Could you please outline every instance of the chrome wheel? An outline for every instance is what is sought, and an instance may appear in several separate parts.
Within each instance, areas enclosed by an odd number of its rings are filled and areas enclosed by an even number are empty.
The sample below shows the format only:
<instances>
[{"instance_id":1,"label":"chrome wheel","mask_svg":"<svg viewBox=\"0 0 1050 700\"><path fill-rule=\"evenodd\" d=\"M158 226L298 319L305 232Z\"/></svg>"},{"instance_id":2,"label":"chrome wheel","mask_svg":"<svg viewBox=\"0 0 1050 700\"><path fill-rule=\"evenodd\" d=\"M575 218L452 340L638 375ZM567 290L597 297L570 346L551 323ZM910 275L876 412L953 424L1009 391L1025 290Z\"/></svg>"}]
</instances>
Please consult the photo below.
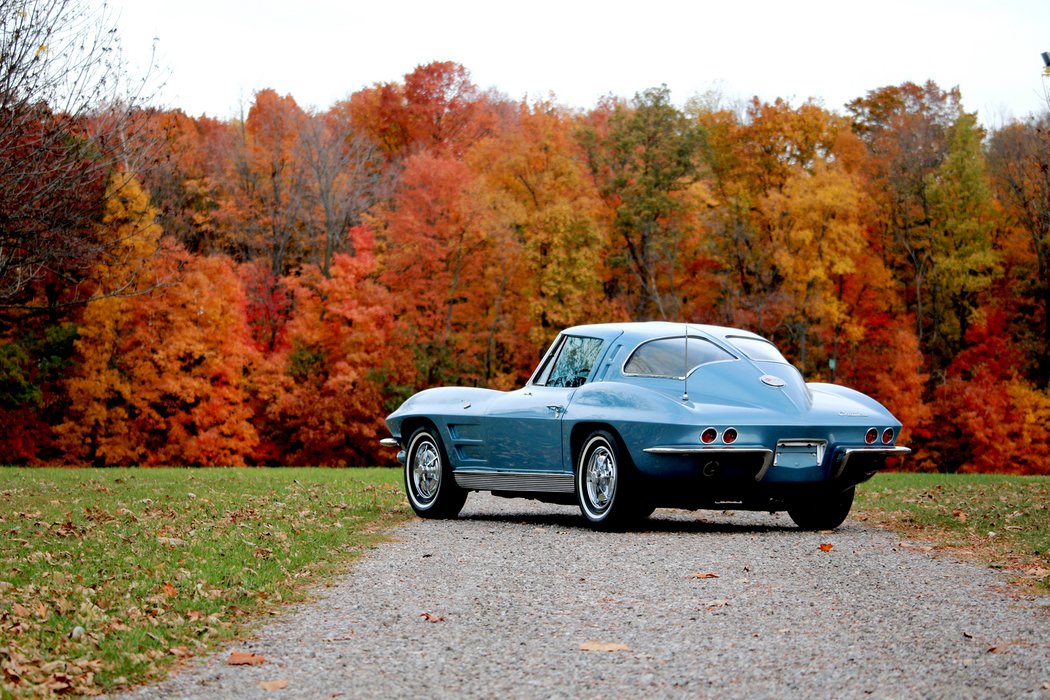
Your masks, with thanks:
<instances>
[{"instance_id":1,"label":"chrome wheel","mask_svg":"<svg viewBox=\"0 0 1050 700\"><path fill-rule=\"evenodd\" d=\"M405 459L404 480L409 503L416 514L425 518L451 518L457 516L466 499L467 492L455 483L438 431L430 426L417 429L409 441Z\"/></svg>"},{"instance_id":2,"label":"chrome wheel","mask_svg":"<svg viewBox=\"0 0 1050 700\"><path fill-rule=\"evenodd\" d=\"M612 501L615 493L617 476L614 456L607 445L597 445L590 454L586 467L586 483L587 499L596 511L603 511L607 509Z\"/></svg>"},{"instance_id":3,"label":"chrome wheel","mask_svg":"<svg viewBox=\"0 0 1050 700\"><path fill-rule=\"evenodd\" d=\"M587 520L596 527L613 527L626 518L625 500L621 495L624 475L621 471L621 452L616 438L607 431L596 431L588 437L578 455L575 478L577 499L582 513Z\"/></svg>"},{"instance_id":4,"label":"chrome wheel","mask_svg":"<svg viewBox=\"0 0 1050 700\"><path fill-rule=\"evenodd\" d=\"M431 502L439 493L442 467L440 455L435 444L430 440L424 440L418 447L412 459L412 479L416 494L421 502Z\"/></svg>"}]
</instances>

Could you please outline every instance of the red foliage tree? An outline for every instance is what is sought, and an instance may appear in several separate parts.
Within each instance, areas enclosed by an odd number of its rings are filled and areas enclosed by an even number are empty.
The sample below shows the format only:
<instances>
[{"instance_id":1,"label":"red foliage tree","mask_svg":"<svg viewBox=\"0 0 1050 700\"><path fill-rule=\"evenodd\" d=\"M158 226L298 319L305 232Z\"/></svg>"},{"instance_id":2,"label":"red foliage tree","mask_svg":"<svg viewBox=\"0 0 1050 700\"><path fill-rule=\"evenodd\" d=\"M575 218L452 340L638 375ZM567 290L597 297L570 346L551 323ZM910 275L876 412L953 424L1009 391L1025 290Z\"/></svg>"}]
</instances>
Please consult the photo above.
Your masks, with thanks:
<instances>
[{"instance_id":1,"label":"red foliage tree","mask_svg":"<svg viewBox=\"0 0 1050 700\"><path fill-rule=\"evenodd\" d=\"M258 459L282 464L339 466L373 464L388 460L393 456L379 445L386 411L392 410L391 397L399 398L398 389L412 383L414 371L410 352L394 341L395 324L390 293L375 281L376 267L371 233L362 226L354 230L355 257L344 253L334 255L329 277L310 265L288 282L294 301L294 313L289 323L287 348L268 359L268 368L259 376L261 405L265 428Z\"/></svg>"}]
</instances>

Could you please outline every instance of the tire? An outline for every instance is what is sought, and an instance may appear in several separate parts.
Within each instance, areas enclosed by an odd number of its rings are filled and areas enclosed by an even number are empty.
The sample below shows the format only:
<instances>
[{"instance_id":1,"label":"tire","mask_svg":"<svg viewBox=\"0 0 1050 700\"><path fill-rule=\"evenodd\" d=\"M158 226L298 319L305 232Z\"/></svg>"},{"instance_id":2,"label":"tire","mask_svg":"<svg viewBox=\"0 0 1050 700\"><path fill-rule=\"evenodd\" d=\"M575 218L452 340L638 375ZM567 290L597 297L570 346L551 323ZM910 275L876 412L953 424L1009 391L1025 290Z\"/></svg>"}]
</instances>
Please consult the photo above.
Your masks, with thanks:
<instances>
[{"instance_id":1,"label":"tire","mask_svg":"<svg viewBox=\"0 0 1050 700\"><path fill-rule=\"evenodd\" d=\"M824 493L810 498L799 500L788 507L788 514L798 527L805 530L833 530L842 524L848 515L853 503L855 492L855 487L851 487L844 491L838 492Z\"/></svg>"},{"instance_id":2,"label":"tire","mask_svg":"<svg viewBox=\"0 0 1050 700\"><path fill-rule=\"evenodd\" d=\"M417 515L424 518L439 519L455 518L465 503L468 492L456 485L442 442L435 429L425 426L417 430L410 439L406 453L404 476L406 492L410 505Z\"/></svg>"},{"instance_id":3,"label":"tire","mask_svg":"<svg viewBox=\"0 0 1050 700\"><path fill-rule=\"evenodd\" d=\"M628 462L624 457L617 439L607 431L596 431L588 437L579 453L575 478L576 494L581 513L592 526L604 529L618 528L637 518L639 511L631 501L630 484L632 473Z\"/></svg>"}]
</instances>

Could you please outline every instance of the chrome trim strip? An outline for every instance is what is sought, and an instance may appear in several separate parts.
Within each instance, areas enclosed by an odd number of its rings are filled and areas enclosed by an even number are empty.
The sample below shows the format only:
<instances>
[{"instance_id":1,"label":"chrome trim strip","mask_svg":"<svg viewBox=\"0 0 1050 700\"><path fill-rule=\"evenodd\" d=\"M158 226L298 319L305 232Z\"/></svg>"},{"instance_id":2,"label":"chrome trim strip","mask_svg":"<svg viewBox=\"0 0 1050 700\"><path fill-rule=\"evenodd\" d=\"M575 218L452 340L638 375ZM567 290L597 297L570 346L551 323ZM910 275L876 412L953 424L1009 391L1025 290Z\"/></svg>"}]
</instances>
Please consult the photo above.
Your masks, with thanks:
<instances>
[{"instance_id":1,"label":"chrome trim strip","mask_svg":"<svg viewBox=\"0 0 1050 700\"><path fill-rule=\"evenodd\" d=\"M564 473L465 470L457 469L453 473L457 486L474 490L486 490L561 493L573 493L575 489L573 475Z\"/></svg>"},{"instance_id":2,"label":"chrome trim strip","mask_svg":"<svg viewBox=\"0 0 1050 700\"><path fill-rule=\"evenodd\" d=\"M841 461L835 473L834 478L837 479L843 474L850 457L854 454L860 453L883 454L888 456L909 454L912 449L902 446L893 446L889 447L865 447L847 448L841 449L842 456Z\"/></svg>"},{"instance_id":3,"label":"chrome trim strip","mask_svg":"<svg viewBox=\"0 0 1050 700\"><path fill-rule=\"evenodd\" d=\"M384 438L380 440L380 444L385 447L399 447L400 445L398 441L394 438L390 437L388 438Z\"/></svg>"},{"instance_id":4,"label":"chrome trim strip","mask_svg":"<svg viewBox=\"0 0 1050 700\"><path fill-rule=\"evenodd\" d=\"M695 456L706 455L714 456L720 454L732 455L737 454L760 454L764 457L762 466L755 476L755 481L761 481L772 464L774 454L771 449L756 447L736 447L719 445L717 446L657 446L643 449L643 451L650 454L661 455Z\"/></svg>"}]
</instances>

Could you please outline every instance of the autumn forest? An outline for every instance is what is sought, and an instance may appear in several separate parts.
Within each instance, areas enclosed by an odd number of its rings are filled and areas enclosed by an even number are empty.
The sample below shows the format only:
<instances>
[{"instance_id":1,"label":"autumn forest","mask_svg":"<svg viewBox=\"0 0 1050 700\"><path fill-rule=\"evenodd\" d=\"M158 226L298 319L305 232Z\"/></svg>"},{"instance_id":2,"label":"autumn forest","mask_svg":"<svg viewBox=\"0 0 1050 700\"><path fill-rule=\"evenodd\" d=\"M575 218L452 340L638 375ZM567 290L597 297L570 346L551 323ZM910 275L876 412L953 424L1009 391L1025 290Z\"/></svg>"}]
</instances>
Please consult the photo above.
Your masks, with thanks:
<instances>
[{"instance_id":1,"label":"autumn forest","mask_svg":"<svg viewBox=\"0 0 1050 700\"><path fill-rule=\"evenodd\" d=\"M872 88L840 108L778 100L731 104L715 93L680 101L661 85L577 111L551 101L518 101L474 84L467 67L446 61L421 65L399 81L363 88L324 111L305 110L290 96L260 90L237 118L223 120L84 95L81 103L56 101L33 56L18 54L25 64L0 78L0 463L72 465L360 465L392 463L392 452L379 447L384 416L417 389L451 383L507 389L521 385L560 328L586 322L663 319L744 327L773 339L808 379L852 385L884 402L906 425L900 441L916 450L905 469L1050 474L1050 111L985 129L957 89L923 81ZM4 65L18 44L11 2L1 0Z\"/></svg>"}]
</instances>

